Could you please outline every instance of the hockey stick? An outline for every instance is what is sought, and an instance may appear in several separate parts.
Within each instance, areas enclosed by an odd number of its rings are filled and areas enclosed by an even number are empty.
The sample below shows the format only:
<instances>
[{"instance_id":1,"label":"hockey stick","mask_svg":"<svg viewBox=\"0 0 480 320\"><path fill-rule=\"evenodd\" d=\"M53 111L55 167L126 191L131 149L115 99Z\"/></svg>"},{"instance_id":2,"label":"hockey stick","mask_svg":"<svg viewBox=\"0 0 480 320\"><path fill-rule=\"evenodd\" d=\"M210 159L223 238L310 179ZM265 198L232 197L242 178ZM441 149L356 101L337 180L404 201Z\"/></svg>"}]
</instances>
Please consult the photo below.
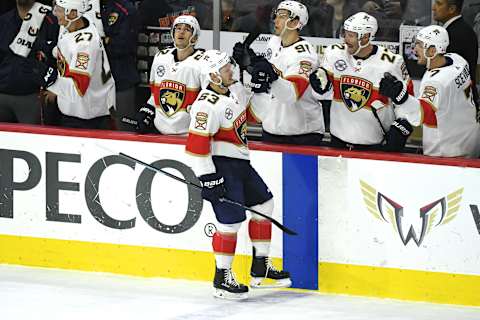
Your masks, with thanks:
<instances>
[{"instance_id":1,"label":"hockey stick","mask_svg":"<svg viewBox=\"0 0 480 320\"><path fill-rule=\"evenodd\" d=\"M183 179L175 175L161 169L155 167L151 165L140 160L121 152L117 154L124 158L128 159L154 171L161 173L167 176L185 184L193 186L201 190L202 187L189 181ZM238 202L225 198L220 198L220 201L231 204L252 212L267 219L284 232L290 235L297 235L297 233L283 225L279 222L273 218L263 213L257 211Z\"/></svg>"},{"instance_id":2,"label":"hockey stick","mask_svg":"<svg viewBox=\"0 0 480 320\"><path fill-rule=\"evenodd\" d=\"M379 143L382 144L386 139L387 133L377 113L376 108L372 106L371 109L373 114L375 118L378 122L382 131L383 135L383 138L381 142Z\"/></svg>"},{"instance_id":3,"label":"hockey stick","mask_svg":"<svg viewBox=\"0 0 480 320\"><path fill-rule=\"evenodd\" d=\"M254 41L261 33L258 27L256 27L253 31L249 33L242 44L244 48L245 52L250 46ZM240 82L243 83L243 73L246 68L245 66L244 68L240 68ZM246 56L245 56L243 60L245 60L247 56L248 58L248 63L242 63L242 65L246 65L246 64L250 65L251 59L248 54L249 53L245 53Z\"/></svg>"}]
</instances>

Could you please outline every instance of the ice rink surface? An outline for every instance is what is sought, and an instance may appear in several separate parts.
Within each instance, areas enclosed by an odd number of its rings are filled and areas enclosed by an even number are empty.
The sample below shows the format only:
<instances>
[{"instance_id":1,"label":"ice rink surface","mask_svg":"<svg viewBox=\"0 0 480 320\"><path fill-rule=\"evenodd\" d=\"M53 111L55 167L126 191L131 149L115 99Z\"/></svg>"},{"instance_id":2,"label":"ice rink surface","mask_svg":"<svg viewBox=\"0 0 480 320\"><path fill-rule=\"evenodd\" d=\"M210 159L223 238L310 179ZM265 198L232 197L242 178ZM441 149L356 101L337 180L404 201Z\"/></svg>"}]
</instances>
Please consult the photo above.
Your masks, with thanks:
<instances>
[{"instance_id":1,"label":"ice rink surface","mask_svg":"<svg viewBox=\"0 0 480 320\"><path fill-rule=\"evenodd\" d=\"M410 303L391 300L320 294L315 292L291 290L251 290L249 299L242 301L227 301L213 298L211 284L206 282L187 281L155 278L141 278L106 274L0 265L0 320L36 320L40 319L57 320L98 320L103 319L116 320L133 319L137 320L164 319L236 319L240 320L259 319L282 319L295 320L299 319L370 320L480 320L480 308L420 303Z\"/></svg>"}]
</instances>

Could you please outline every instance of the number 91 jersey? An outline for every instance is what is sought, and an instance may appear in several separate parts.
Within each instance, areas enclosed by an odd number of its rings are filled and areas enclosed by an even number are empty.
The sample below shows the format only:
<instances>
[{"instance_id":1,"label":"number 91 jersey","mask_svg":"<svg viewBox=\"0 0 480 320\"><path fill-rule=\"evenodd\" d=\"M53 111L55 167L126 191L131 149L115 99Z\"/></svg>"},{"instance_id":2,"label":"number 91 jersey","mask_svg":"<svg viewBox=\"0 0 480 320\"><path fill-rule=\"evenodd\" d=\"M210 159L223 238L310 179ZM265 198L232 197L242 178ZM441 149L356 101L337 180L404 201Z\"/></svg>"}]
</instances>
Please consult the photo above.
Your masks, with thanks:
<instances>
[{"instance_id":1,"label":"number 91 jersey","mask_svg":"<svg viewBox=\"0 0 480 320\"><path fill-rule=\"evenodd\" d=\"M306 134L314 132L323 133L324 129L323 115L321 106L314 98L308 89L310 73L318 67L318 56L314 48L308 41L301 39L297 42L285 47L281 44L281 38L273 35L269 42L266 57L279 75L278 79L272 83L267 102L252 100L252 110L256 118L260 119L264 130L271 134L284 135L293 135Z\"/></svg>"}]
</instances>

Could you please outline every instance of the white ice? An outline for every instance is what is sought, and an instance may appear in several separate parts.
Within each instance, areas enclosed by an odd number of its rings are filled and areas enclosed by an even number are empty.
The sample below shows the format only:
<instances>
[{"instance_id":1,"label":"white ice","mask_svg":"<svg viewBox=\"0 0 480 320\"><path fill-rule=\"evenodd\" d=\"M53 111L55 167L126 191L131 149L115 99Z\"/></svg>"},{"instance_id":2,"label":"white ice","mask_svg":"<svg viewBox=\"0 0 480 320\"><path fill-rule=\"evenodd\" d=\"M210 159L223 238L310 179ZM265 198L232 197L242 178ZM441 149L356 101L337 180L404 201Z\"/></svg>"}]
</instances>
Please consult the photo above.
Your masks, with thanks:
<instances>
[{"instance_id":1,"label":"white ice","mask_svg":"<svg viewBox=\"0 0 480 320\"><path fill-rule=\"evenodd\" d=\"M320 294L316 292L289 290L252 290L249 299L240 302L219 300L211 296L211 283L168 279L131 277L108 274L25 267L6 265L0 265L0 320L38 320L87 320L108 319L116 320L133 319L137 320L164 319L235 319L242 320L273 319L370 320L480 320L480 308L422 303L417 303L380 299Z\"/></svg>"}]
</instances>

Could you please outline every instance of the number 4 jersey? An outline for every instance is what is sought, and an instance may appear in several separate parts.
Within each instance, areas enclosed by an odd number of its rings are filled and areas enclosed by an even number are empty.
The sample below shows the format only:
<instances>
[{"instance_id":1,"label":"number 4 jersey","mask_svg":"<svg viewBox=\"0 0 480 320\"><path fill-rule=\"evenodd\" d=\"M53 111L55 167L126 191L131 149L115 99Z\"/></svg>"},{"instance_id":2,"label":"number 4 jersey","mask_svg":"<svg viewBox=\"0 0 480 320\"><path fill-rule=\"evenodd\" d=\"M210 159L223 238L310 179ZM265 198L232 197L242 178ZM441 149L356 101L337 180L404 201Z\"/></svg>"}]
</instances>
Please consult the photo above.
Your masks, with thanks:
<instances>
[{"instance_id":1,"label":"number 4 jersey","mask_svg":"<svg viewBox=\"0 0 480 320\"><path fill-rule=\"evenodd\" d=\"M86 27L76 31L63 33L59 36L59 40L57 46L54 50L54 54L57 59L57 65L59 76L54 84L47 89L56 94L58 106L61 112L65 115L85 119L90 119L102 116L108 115L110 108L115 106L115 83L111 73L108 59L98 32L93 24L89 23Z\"/></svg>"}]
</instances>

